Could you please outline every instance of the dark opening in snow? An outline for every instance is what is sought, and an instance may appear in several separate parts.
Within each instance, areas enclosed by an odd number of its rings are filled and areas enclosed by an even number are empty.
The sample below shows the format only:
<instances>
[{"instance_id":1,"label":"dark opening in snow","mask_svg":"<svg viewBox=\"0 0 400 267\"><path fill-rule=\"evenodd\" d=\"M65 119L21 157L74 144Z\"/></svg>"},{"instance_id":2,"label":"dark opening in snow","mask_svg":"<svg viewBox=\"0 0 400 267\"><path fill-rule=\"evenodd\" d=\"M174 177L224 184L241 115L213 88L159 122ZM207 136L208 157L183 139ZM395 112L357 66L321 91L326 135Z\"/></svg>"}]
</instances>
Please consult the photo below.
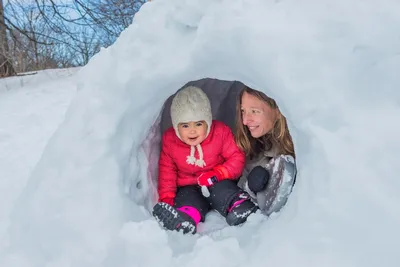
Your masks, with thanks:
<instances>
[{"instance_id":1,"label":"dark opening in snow","mask_svg":"<svg viewBox=\"0 0 400 267\"><path fill-rule=\"evenodd\" d=\"M213 119L222 121L232 129L235 134L236 105L238 97L245 84L238 81L229 81L207 78L198 80L189 82L177 90L178 91L190 85L201 88L207 95L211 104ZM150 129L149 134L143 144L143 147L149 164L147 172L147 186L140 188L143 181L137 184L138 190L147 190L145 203L147 204L147 208L151 209L153 204L157 201L158 167L158 163L161 147L161 136L165 130L172 126L170 111L172 100L176 93L175 93L166 100L156 121Z\"/></svg>"}]
</instances>

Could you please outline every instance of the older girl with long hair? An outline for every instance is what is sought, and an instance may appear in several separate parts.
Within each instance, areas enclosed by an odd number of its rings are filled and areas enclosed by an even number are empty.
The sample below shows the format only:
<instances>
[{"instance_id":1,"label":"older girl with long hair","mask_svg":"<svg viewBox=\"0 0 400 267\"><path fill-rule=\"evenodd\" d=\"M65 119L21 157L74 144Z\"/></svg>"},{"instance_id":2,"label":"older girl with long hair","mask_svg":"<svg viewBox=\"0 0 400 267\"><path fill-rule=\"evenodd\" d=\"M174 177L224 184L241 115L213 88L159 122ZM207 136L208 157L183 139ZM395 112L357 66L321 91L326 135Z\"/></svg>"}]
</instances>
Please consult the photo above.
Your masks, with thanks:
<instances>
[{"instance_id":1,"label":"older girl with long hair","mask_svg":"<svg viewBox=\"0 0 400 267\"><path fill-rule=\"evenodd\" d=\"M287 124L286 119L280 111L275 101L262 92L246 87L240 93L237 104L236 125L236 132L235 136L237 145L246 153L246 165L242 176L238 184L252 196L254 202L257 203L261 211L268 215L281 209L285 204L294 184L296 173L294 145Z\"/></svg>"}]
</instances>

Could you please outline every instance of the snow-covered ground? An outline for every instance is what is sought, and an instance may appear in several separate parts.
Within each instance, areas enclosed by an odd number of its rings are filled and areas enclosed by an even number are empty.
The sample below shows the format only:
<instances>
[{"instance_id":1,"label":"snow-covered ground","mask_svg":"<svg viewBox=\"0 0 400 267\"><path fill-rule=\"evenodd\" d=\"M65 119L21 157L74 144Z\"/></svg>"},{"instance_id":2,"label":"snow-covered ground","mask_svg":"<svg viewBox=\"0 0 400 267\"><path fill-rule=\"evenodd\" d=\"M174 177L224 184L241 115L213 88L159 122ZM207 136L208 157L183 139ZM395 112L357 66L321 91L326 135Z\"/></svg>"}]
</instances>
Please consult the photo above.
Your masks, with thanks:
<instances>
[{"instance_id":1,"label":"snow-covered ground","mask_svg":"<svg viewBox=\"0 0 400 267\"><path fill-rule=\"evenodd\" d=\"M387 0L381 2L360 0L347 1L287 0L283 1L205 0L157 0L144 5L132 24L111 47L103 50L74 76L27 84L23 87L10 90L0 81L0 119L1 195L6 197L1 210L0 266L58 267L117 266L332 266L392 267L400 266L400 230L399 159L400 77L400 2ZM281 212L268 219L259 214L251 216L248 223L240 227L227 227L211 233L189 236L163 231L145 209L153 204L152 185L147 178L148 162L142 144L158 116L164 101L186 82L204 77L237 80L263 91L277 100L289 123L297 154L298 173L296 186L287 205ZM215 214L211 214L202 228L223 221ZM9 83L20 84L19 78L10 78ZM70 104L64 118L65 108Z\"/></svg>"},{"instance_id":2,"label":"snow-covered ground","mask_svg":"<svg viewBox=\"0 0 400 267\"><path fill-rule=\"evenodd\" d=\"M32 171L39 160L48 141L64 118L65 111L76 92L76 86L72 77L79 69L65 69L63 70L52 70L42 71L37 74L10 78L0 80L0 192L2 201L0 203L0 249L9 243L6 234L9 224L9 216L17 198L23 189Z\"/></svg>"}]
</instances>

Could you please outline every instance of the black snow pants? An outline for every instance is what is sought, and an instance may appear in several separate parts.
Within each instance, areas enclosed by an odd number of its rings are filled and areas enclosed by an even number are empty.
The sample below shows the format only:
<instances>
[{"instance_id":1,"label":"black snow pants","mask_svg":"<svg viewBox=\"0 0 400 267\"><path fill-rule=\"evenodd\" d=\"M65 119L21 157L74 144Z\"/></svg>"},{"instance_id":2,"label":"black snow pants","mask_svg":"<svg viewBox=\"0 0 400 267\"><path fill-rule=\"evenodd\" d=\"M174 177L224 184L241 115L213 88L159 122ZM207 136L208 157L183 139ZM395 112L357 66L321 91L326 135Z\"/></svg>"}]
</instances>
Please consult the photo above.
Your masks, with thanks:
<instances>
[{"instance_id":1,"label":"black snow pants","mask_svg":"<svg viewBox=\"0 0 400 267\"><path fill-rule=\"evenodd\" d=\"M202 195L200 186L196 185L182 186L184 187L178 187L177 194L176 194L174 207L179 208L185 206L190 206L196 208L199 212L201 216L201 221L204 222L205 217L208 212L211 208L219 212L222 216L226 217L228 210L233 203L239 199L239 195L243 194L247 194L241 189L237 186L237 181L229 180L224 180L209 187L210 196L206 198Z\"/></svg>"}]
</instances>

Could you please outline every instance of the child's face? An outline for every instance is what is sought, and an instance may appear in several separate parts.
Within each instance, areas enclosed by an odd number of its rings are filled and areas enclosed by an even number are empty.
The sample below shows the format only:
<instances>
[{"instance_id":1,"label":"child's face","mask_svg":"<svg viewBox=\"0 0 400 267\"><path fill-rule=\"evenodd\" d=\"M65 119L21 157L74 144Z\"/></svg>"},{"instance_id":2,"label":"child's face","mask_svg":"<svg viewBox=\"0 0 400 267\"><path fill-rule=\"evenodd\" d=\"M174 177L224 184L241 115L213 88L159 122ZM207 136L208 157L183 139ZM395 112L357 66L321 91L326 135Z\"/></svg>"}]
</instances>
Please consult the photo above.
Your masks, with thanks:
<instances>
[{"instance_id":1,"label":"child's face","mask_svg":"<svg viewBox=\"0 0 400 267\"><path fill-rule=\"evenodd\" d=\"M206 122L204 121L199 121L195 122L191 121L193 122L183 123L179 123L178 126L178 131L182 141L187 144L192 146L196 146L202 142L206 139L207 130L208 126Z\"/></svg>"}]
</instances>

